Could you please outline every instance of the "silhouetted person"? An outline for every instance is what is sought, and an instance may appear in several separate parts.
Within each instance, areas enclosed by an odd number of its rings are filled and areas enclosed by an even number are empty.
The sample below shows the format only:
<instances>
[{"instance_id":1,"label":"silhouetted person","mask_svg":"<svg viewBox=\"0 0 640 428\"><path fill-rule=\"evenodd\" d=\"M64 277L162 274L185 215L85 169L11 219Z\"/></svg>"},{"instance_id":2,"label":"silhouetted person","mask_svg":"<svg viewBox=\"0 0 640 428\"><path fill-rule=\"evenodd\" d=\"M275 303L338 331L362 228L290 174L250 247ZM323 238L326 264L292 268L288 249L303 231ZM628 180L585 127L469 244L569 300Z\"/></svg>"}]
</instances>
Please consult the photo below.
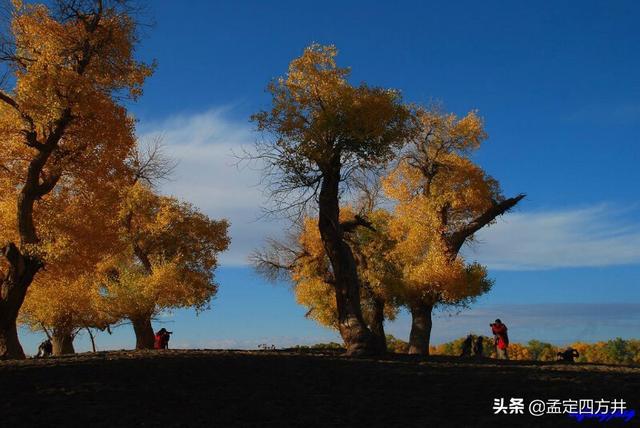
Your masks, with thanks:
<instances>
[{"instance_id":1,"label":"silhouetted person","mask_svg":"<svg viewBox=\"0 0 640 428\"><path fill-rule=\"evenodd\" d=\"M47 339L41 343L38 348L38 351L36 355L36 358L43 358L50 357L52 354L53 349L51 341Z\"/></svg>"},{"instance_id":2,"label":"silhouetted person","mask_svg":"<svg viewBox=\"0 0 640 428\"><path fill-rule=\"evenodd\" d=\"M500 319L496 319L494 323L490 324L495 339L496 353L498 359L503 359L508 360L508 354L507 350L509 342L507 330L508 330L506 325L502 323Z\"/></svg>"},{"instance_id":3,"label":"silhouetted person","mask_svg":"<svg viewBox=\"0 0 640 428\"><path fill-rule=\"evenodd\" d=\"M565 350L565 351L557 353L557 361L567 362L571 363L575 362L574 360L579 357L579 355L578 351L570 347Z\"/></svg>"},{"instance_id":4,"label":"silhouetted person","mask_svg":"<svg viewBox=\"0 0 640 428\"><path fill-rule=\"evenodd\" d=\"M484 346L483 345L483 338L482 336L478 336L473 346L473 352L475 357L483 357Z\"/></svg>"},{"instance_id":5,"label":"silhouetted person","mask_svg":"<svg viewBox=\"0 0 640 428\"><path fill-rule=\"evenodd\" d=\"M170 335L173 333L168 331L165 328L161 328L155 335L154 345L154 349L168 349L168 345L170 337Z\"/></svg>"},{"instance_id":6,"label":"silhouetted person","mask_svg":"<svg viewBox=\"0 0 640 428\"><path fill-rule=\"evenodd\" d=\"M462 351L460 356L463 357L470 357L471 355L472 348L473 336L472 335L468 335L464 341L462 345Z\"/></svg>"}]
</instances>

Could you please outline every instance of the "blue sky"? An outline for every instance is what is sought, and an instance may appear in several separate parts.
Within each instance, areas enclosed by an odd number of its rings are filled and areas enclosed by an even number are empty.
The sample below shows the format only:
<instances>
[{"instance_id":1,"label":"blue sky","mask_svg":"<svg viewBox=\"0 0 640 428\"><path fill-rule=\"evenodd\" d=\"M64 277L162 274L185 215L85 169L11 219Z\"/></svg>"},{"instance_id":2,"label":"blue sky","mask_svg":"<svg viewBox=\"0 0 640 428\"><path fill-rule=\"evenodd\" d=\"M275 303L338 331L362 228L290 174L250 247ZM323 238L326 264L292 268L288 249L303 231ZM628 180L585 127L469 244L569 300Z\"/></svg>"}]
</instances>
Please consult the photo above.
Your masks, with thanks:
<instances>
[{"instance_id":1,"label":"blue sky","mask_svg":"<svg viewBox=\"0 0 640 428\"><path fill-rule=\"evenodd\" d=\"M268 285L244 265L247 254L267 236L276 235L287 225L280 221L256 221L263 198L254 171L235 168L231 152L255 141L248 115L270 105L264 89L269 80L284 73L289 61L311 42L334 44L340 49L339 63L353 67L352 81L400 89L408 102L442 102L447 110L462 114L476 108L485 120L489 138L476 157L483 167L500 180L507 195L525 192L528 196L514 213L479 235L479 242L464 255L487 264L497 284L474 308L458 315L443 314L436 318L433 336L435 344L471 332L483 332L487 323L498 316L511 325L512 340L542 339L561 343L638 336L640 305L640 202L637 186L640 181L640 57L638 53L640 3L632 1L495 2L257 1L189 1L188 5L164 0L148 1L147 17L156 23L143 37L139 56L158 60L158 70L145 86L145 95L131 109L139 121L139 134L143 139L162 134L168 150L181 161L174 177L162 190L193 202L211 216L231 219L233 245L217 275L222 289L211 310L196 317L191 311L181 311L161 319L175 331L174 345L188 347L254 347L261 342L285 345L338 339L335 334L303 318L305 310L296 305L286 285ZM112 336L100 335L98 346L117 348L133 347L131 328L124 325ZM388 328L406 340L409 319L405 314ZM39 337L24 334L26 350L30 353ZM86 349L86 340L79 338L78 349Z\"/></svg>"}]
</instances>

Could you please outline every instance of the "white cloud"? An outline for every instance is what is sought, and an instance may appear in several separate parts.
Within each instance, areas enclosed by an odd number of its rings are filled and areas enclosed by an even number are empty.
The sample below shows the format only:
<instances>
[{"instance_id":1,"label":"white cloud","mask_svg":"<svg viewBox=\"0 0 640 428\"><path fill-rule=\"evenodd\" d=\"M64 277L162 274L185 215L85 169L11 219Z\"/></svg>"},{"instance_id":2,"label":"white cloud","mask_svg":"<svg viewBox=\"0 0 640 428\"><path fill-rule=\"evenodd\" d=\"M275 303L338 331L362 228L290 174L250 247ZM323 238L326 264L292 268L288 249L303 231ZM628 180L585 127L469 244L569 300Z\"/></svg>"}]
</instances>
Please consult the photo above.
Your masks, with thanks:
<instances>
[{"instance_id":1,"label":"white cloud","mask_svg":"<svg viewBox=\"0 0 640 428\"><path fill-rule=\"evenodd\" d=\"M249 122L229 119L228 109L221 108L190 115L178 115L162 121L141 124L141 140L148 140L161 135L168 152L180 162L171 182L163 184L162 191L193 203L213 218L227 217L231 222L232 247L221 258L222 263L228 265L245 265L250 252L261 245L266 236L278 236L287 225L285 221L275 221L261 218L261 208L266 201L261 188L259 172L247 167L239 168L233 153L240 153L243 147L251 147L256 137ZM517 212L506 215L492 226L477 233L478 244L464 250L468 259L475 259L495 270L536 270L569 267L607 266L640 263L640 225L624 220L624 214L605 204L581 209L554 210L529 213Z\"/></svg>"},{"instance_id":2,"label":"white cloud","mask_svg":"<svg viewBox=\"0 0 640 428\"><path fill-rule=\"evenodd\" d=\"M535 270L572 267L599 267L640 263L640 225L625 218L625 213L608 205L600 205L588 208L529 213L510 213L502 218L494 225L480 231L477 235L478 243L465 250L465 255L470 259L475 259L492 269L501 270Z\"/></svg>"},{"instance_id":3,"label":"white cloud","mask_svg":"<svg viewBox=\"0 0 640 428\"><path fill-rule=\"evenodd\" d=\"M240 153L243 147L251 147L255 138L249 123L228 119L228 109L220 108L196 114L175 116L159 122L142 123L140 129L140 140L149 141L160 135L167 153L180 162L171 180L162 186L163 193L175 196L192 203L213 218L227 218L232 222L230 231L232 242L230 249L221 256L221 263L227 265L239 265L246 264L249 253L267 237L278 233L282 228L282 223L260 219L261 207L265 204L262 189L258 185L260 178L259 172L247 167L238 166L234 153Z\"/></svg>"}]
</instances>

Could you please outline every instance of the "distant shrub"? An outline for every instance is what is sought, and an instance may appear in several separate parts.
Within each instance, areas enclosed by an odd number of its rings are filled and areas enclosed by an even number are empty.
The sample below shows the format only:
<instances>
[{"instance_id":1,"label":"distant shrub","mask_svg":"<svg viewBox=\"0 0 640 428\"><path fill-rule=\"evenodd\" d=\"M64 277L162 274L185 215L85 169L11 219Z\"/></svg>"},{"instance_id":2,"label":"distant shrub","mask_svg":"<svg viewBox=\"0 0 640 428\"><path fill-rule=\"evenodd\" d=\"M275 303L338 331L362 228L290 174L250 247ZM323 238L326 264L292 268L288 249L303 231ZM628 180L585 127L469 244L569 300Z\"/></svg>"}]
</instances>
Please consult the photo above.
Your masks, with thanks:
<instances>
[{"instance_id":1,"label":"distant shrub","mask_svg":"<svg viewBox=\"0 0 640 428\"><path fill-rule=\"evenodd\" d=\"M576 362L612 364L640 364L640 340L616 338L605 342L588 343L578 342L569 345L578 351L580 355ZM510 343L509 348L509 357L513 360L556 361L558 352L565 350L568 346L558 346L536 340L531 340L525 345L518 343ZM435 355L446 355L457 356L461 354L464 337L449 342L430 347L430 354ZM484 337L484 356L495 357L495 350L492 338ZM477 336L473 336L475 341Z\"/></svg>"},{"instance_id":2,"label":"distant shrub","mask_svg":"<svg viewBox=\"0 0 640 428\"><path fill-rule=\"evenodd\" d=\"M628 339L617 338L604 342L589 343L577 342L569 345L580 353L576 362L610 364L640 364L640 339ZM509 356L511 360L546 361L556 361L558 352L565 350L569 346L558 346L537 340L530 340L527 344L509 343ZM430 346L430 355L438 355L459 356L462 352L462 345L466 337L462 337L446 343ZM314 351L344 351L344 345L334 342L297 346L289 349L305 352ZM386 336L388 353L407 353L409 348L408 343L389 334ZM483 336L483 357L495 358L495 347L493 337ZM473 342L477 340L478 336L473 335Z\"/></svg>"},{"instance_id":3,"label":"distant shrub","mask_svg":"<svg viewBox=\"0 0 640 428\"><path fill-rule=\"evenodd\" d=\"M461 355L463 344L466 338L467 337L463 337L450 342L430 347L430 355L444 355L457 356ZM482 357L491 357L495 356L494 341L492 337L483 336L483 350ZM474 344L480 336L476 335L472 335Z\"/></svg>"},{"instance_id":4,"label":"distant shrub","mask_svg":"<svg viewBox=\"0 0 640 428\"><path fill-rule=\"evenodd\" d=\"M322 343L311 345L310 349L319 350L343 350L344 346L341 344L334 342L330 342L328 343Z\"/></svg>"},{"instance_id":5,"label":"distant shrub","mask_svg":"<svg viewBox=\"0 0 640 428\"><path fill-rule=\"evenodd\" d=\"M321 343L310 345L297 345L291 348L286 349L288 350L299 351L303 352L328 350L333 351L344 351L345 349L343 345L335 342L330 342L328 343Z\"/></svg>"},{"instance_id":6,"label":"distant shrub","mask_svg":"<svg viewBox=\"0 0 640 428\"><path fill-rule=\"evenodd\" d=\"M397 338L390 334L386 335L387 348L388 352L393 353L407 353L409 348L409 343Z\"/></svg>"},{"instance_id":7,"label":"distant shrub","mask_svg":"<svg viewBox=\"0 0 640 428\"><path fill-rule=\"evenodd\" d=\"M554 345L536 340L530 340L526 346L529 352L529 359L539 361L553 361L557 359L558 348Z\"/></svg>"}]
</instances>

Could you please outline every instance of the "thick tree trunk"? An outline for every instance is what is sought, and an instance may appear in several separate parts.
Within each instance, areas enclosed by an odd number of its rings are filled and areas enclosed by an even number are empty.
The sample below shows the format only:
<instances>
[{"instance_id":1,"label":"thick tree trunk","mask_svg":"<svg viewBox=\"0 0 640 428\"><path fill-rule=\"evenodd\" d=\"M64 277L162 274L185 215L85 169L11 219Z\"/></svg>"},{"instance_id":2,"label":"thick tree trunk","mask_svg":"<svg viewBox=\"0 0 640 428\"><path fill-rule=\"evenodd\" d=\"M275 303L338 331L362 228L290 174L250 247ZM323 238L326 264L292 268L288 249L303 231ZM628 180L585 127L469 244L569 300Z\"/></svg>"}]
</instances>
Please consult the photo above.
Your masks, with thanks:
<instances>
[{"instance_id":1,"label":"thick tree trunk","mask_svg":"<svg viewBox=\"0 0 640 428\"><path fill-rule=\"evenodd\" d=\"M335 290L338 315L338 323L339 331L346 347L348 355L372 355L380 352L375 345L374 337L367 327L362 316L359 294L359 287L357 283L357 276L350 273L345 275L340 279L336 278ZM341 266L338 269L349 269L349 263L343 263L339 261L335 262ZM334 275L337 269L334 266Z\"/></svg>"},{"instance_id":2,"label":"thick tree trunk","mask_svg":"<svg viewBox=\"0 0 640 428\"><path fill-rule=\"evenodd\" d=\"M72 334L63 332L58 332L54 331L51 338L53 349L53 355L56 356L72 354L75 354L75 350L73 344L74 338Z\"/></svg>"},{"instance_id":3,"label":"thick tree trunk","mask_svg":"<svg viewBox=\"0 0 640 428\"><path fill-rule=\"evenodd\" d=\"M154 349L154 333L149 316L139 318L131 319L133 326L136 338L136 349Z\"/></svg>"},{"instance_id":4,"label":"thick tree trunk","mask_svg":"<svg viewBox=\"0 0 640 428\"><path fill-rule=\"evenodd\" d=\"M371 355L380 352L376 348L374 339L363 318L360 303L360 288L355 259L350 248L344 240L339 218L339 200L338 196L340 173L339 167L336 167L324 174L319 197L319 229L325 250L331 263L335 282L334 286L335 290L338 315L338 328L346 347L348 355Z\"/></svg>"},{"instance_id":5,"label":"thick tree trunk","mask_svg":"<svg viewBox=\"0 0 640 428\"><path fill-rule=\"evenodd\" d=\"M35 201L50 192L60 178L60 174L53 174L41 182L41 174L45 165L61 136L57 132L63 132L71 117L69 109L65 109L64 118L65 122L59 122L56 131L46 143L40 146L39 150L29 163L26 180L17 198L17 222L20 239L20 249L13 241L2 247L2 255L8 263L8 268L0 283L0 358L26 358L17 336L16 321L28 289L32 282L35 275L43 266L43 262L38 257L23 253L23 248L28 245L38 244L38 239L33 218L33 209ZM34 138L35 134L31 133L27 138Z\"/></svg>"},{"instance_id":6,"label":"thick tree trunk","mask_svg":"<svg viewBox=\"0 0 640 428\"><path fill-rule=\"evenodd\" d=\"M372 321L370 325L370 329L374 338L376 348L379 353L386 353L387 351L386 335L384 329L384 310L385 304L383 300L379 299L374 299L374 310L373 317Z\"/></svg>"},{"instance_id":7,"label":"thick tree trunk","mask_svg":"<svg viewBox=\"0 0 640 428\"><path fill-rule=\"evenodd\" d=\"M14 243L10 243L2 249L2 254L8 263L8 269L0 284L0 359L21 359L25 358L24 352L20 344L17 334L16 320L20 309L23 303L28 288L38 270L42 267L42 263L37 259L31 256L24 256Z\"/></svg>"},{"instance_id":8,"label":"thick tree trunk","mask_svg":"<svg viewBox=\"0 0 640 428\"><path fill-rule=\"evenodd\" d=\"M422 302L415 302L410 305L410 310L412 317L412 323L409 341L409 354L429 355L430 338L432 326L432 315L433 305Z\"/></svg>"},{"instance_id":9,"label":"thick tree trunk","mask_svg":"<svg viewBox=\"0 0 640 428\"><path fill-rule=\"evenodd\" d=\"M25 355L18 338L17 331L16 321L15 320L7 324L3 323L0 327L0 359L24 359Z\"/></svg>"}]
</instances>

